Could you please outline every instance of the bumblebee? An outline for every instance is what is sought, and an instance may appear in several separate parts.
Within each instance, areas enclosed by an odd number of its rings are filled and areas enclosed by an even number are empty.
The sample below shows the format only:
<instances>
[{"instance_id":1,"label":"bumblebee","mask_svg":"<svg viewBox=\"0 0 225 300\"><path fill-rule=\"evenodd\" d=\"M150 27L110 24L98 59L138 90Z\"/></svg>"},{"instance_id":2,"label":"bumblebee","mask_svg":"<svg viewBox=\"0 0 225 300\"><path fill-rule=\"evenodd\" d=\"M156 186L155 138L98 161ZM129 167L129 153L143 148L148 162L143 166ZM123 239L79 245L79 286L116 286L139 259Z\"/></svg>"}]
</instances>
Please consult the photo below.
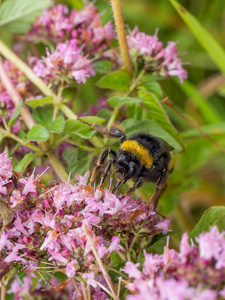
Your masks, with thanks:
<instances>
[{"instance_id":1,"label":"bumblebee","mask_svg":"<svg viewBox=\"0 0 225 300\"><path fill-rule=\"evenodd\" d=\"M133 179L134 183L133 187L128 190L125 194L125 196L130 195L146 181L155 183L157 186L150 200L156 207L158 198L159 198L165 188L168 174L171 173L174 167L174 158L172 152L173 148L163 140L146 133L139 133L129 138L126 137L125 133L116 127L112 126L108 129L99 124L93 124L92 128L104 135L108 137L120 138L121 143L118 151L116 152L110 149L105 149L98 158L97 163L93 170L90 182L91 183L95 182L97 176L101 168L104 166L104 169L101 179L100 186L102 186L112 165L114 165L117 180L115 185L113 188L112 193L116 193L120 186L127 182L129 179ZM108 156L110 156L110 160L103 166Z\"/></svg>"}]
</instances>

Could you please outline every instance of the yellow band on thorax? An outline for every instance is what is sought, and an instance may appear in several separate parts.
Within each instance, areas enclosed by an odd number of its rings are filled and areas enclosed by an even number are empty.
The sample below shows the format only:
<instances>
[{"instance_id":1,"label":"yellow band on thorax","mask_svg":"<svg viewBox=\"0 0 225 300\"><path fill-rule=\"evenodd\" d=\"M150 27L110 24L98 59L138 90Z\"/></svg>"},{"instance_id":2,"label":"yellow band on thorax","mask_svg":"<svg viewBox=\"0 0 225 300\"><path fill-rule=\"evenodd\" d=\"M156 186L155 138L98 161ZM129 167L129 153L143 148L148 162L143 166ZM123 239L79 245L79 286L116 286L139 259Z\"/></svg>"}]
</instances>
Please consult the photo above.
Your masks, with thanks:
<instances>
[{"instance_id":1,"label":"yellow band on thorax","mask_svg":"<svg viewBox=\"0 0 225 300\"><path fill-rule=\"evenodd\" d=\"M153 162L153 159L148 149L143 146L136 141L134 140L127 140L121 144L121 150L127 151L131 153L140 159L141 163L147 168L150 168Z\"/></svg>"}]
</instances>

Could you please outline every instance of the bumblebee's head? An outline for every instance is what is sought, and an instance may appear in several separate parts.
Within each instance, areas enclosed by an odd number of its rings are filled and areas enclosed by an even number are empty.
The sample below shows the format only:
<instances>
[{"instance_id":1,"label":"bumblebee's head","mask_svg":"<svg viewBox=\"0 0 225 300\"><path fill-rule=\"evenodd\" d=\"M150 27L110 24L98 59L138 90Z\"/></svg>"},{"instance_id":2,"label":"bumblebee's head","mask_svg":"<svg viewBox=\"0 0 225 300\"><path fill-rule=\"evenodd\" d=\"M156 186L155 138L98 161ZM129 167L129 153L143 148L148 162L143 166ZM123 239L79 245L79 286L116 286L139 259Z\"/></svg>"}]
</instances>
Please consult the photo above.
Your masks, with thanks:
<instances>
[{"instance_id":1,"label":"bumblebee's head","mask_svg":"<svg viewBox=\"0 0 225 300\"><path fill-rule=\"evenodd\" d=\"M119 188L122 184L126 183L127 180L131 178L135 175L137 169L136 164L134 161L127 159L127 157L123 155L121 155L117 160L115 165L116 167L116 173L117 181L114 187L112 192L115 193Z\"/></svg>"}]
</instances>

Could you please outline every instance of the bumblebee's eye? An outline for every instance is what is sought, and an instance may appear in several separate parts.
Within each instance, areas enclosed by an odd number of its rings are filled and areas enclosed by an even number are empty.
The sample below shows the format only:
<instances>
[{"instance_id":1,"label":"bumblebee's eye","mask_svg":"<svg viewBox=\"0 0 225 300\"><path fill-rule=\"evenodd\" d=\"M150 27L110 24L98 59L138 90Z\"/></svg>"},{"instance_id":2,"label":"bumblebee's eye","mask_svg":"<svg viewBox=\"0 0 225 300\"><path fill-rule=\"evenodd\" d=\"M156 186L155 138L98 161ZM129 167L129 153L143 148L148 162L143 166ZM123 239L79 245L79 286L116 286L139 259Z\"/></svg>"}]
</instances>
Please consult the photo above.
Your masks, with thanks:
<instances>
[{"instance_id":1,"label":"bumblebee's eye","mask_svg":"<svg viewBox=\"0 0 225 300\"><path fill-rule=\"evenodd\" d=\"M129 178L133 177L136 171L136 166L135 165L131 165L129 169L129 171L127 175L128 179Z\"/></svg>"}]
</instances>

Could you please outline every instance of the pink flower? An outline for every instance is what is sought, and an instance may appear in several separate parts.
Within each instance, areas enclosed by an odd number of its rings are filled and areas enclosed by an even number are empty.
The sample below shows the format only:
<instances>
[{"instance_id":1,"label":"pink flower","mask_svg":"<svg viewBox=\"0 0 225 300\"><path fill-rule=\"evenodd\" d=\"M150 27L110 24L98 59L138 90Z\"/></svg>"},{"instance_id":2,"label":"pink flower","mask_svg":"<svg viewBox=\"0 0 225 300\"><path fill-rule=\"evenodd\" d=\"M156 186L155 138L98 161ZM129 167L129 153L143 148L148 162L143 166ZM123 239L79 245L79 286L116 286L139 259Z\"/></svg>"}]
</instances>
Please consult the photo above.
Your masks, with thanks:
<instances>
[{"instance_id":1,"label":"pink flower","mask_svg":"<svg viewBox=\"0 0 225 300\"><path fill-rule=\"evenodd\" d=\"M18 251L25 248L25 246L21 244L17 243L16 243L14 247L12 249L11 253L7 256L5 256L7 257L3 260L8 263L17 261L18 262L26 263L26 260L20 256L18 255L17 254Z\"/></svg>"},{"instance_id":2,"label":"pink flower","mask_svg":"<svg viewBox=\"0 0 225 300\"><path fill-rule=\"evenodd\" d=\"M73 39L63 43L57 44L56 50L51 53L47 49L47 55L42 61L38 60L34 60L33 67L33 71L40 77L57 82L63 76L65 79L65 76L72 78L72 77L79 83L85 83L87 78L91 76L95 75L95 73L91 66L91 62L85 57L81 55L81 49L77 45L77 40Z\"/></svg>"},{"instance_id":3,"label":"pink flower","mask_svg":"<svg viewBox=\"0 0 225 300\"><path fill-rule=\"evenodd\" d=\"M157 229L161 230L163 234L166 234L168 232L168 228L170 225L171 220L170 219L167 219L163 220L163 221L156 224L155 227Z\"/></svg>"},{"instance_id":4,"label":"pink flower","mask_svg":"<svg viewBox=\"0 0 225 300\"><path fill-rule=\"evenodd\" d=\"M151 277L159 268L162 262L162 257L160 255L154 254L156 255L150 254L146 254L145 252L145 261L143 267L143 273L146 275Z\"/></svg>"},{"instance_id":5,"label":"pink flower","mask_svg":"<svg viewBox=\"0 0 225 300\"><path fill-rule=\"evenodd\" d=\"M170 278L172 279L165 280L159 277L159 278L156 279L156 284L159 291L160 297L159 299L176 300L185 300L191 298L193 294L193 288L189 287L189 285L187 281L178 281L174 279Z\"/></svg>"},{"instance_id":6,"label":"pink flower","mask_svg":"<svg viewBox=\"0 0 225 300\"><path fill-rule=\"evenodd\" d=\"M225 243L224 238L220 233L218 230L217 226L213 226L209 233L201 233L196 239L196 240L199 244L200 255L201 257L206 259L209 260L213 258L218 259L218 256L221 251L224 247L225 250Z\"/></svg>"},{"instance_id":7,"label":"pink flower","mask_svg":"<svg viewBox=\"0 0 225 300\"><path fill-rule=\"evenodd\" d=\"M120 244L119 246L120 240L121 239L117 236L113 236L115 237L112 237L112 239L111 243L109 247L109 252L111 253L113 251L124 250L122 246Z\"/></svg>"},{"instance_id":8,"label":"pink flower","mask_svg":"<svg viewBox=\"0 0 225 300\"><path fill-rule=\"evenodd\" d=\"M28 193L32 193L36 192L36 187L34 183L34 175L31 175L31 176L27 178L28 179L23 178L19 180L20 183L25 184L24 188L22 192L22 194L26 196Z\"/></svg>"},{"instance_id":9,"label":"pink flower","mask_svg":"<svg viewBox=\"0 0 225 300\"><path fill-rule=\"evenodd\" d=\"M11 162L12 158L7 159L7 155L5 150L1 155L0 153L0 167L1 165L0 172L0 176L1 176L6 179L8 179L12 177L12 173L13 169Z\"/></svg>"},{"instance_id":10,"label":"pink flower","mask_svg":"<svg viewBox=\"0 0 225 300\"><path fill-rule=\"evenodd\" d=\"M179 254L182 259L183 257L185 262L186 260L188 255L191 253L192 249L190 245L189 244L189 238L187 233L184 233L182 236L182 238L180 244L180 254Z\"/></svg>"},{"instance_id":11,"label":"pink flower","mask_svg":"<svg viewBox=\"0 0 225 300\"><path fill-rule=\"evenodd\" d=\"M187 71L182 68L182 61L178 58L177 53L177 48L175 42L169 42L166 48L162 49L162 43L158 41L158 37L156 35L152 36L146 34L138 31L138 27L134 27L136 28L127 36L128 45L130 49L131 55L136 62L137 56L142 55L145 64L144 68L148 71L159 75L166 76L178 76L182 84L183 80L187 78Z\"/></svg>"},{"instance_id":12,"label":"pink flower","mask_svg":"<svg viewBox=\"0 0 225 300\"><path fill-rule=\"evenodd\" d=\"M129 276L129 277L137 279L141 279L143 277L142 273L138 270L139 265L140 265L139 263L135 264L133 262L127 261L125 265L123 271L127 273Z\"/></svg>"},{"instance_id":13,"label":"pink flower","mask_svg":"<svg viewBox=\"0 0 225 300\"><path fill-rule=\"evenodd\" d=\"M21 203L23 203L24 197L23 195L22 197L20 190L13 190L11 195L10 198L11 207L13 208L14 207Z\"/></svg>"},{"instance_id":14,"label":"pink flower","mask_svg":"<svg viewBox=\"0 0 225 300\"><path fill-rule=\"evenodd\" d=\"M76 273L76 269L74 265L74 263L78 263L77 262L76 260L72 260L71 262L67 263L66 268L66 274L69 278L74 277Z\"/></svg>"},{"instance_id":15,"label":"pink flower","mask_svg":"<svg viewBox=\"0 0 225 300\"><path fill-rule=\"evenodd\" d=\"M82 279L86 279L87 284L90 285L95 288L97 287L96 280L94 279L95 277L95 272L92 272L88 273L84 273L82 277L84 278Z\"/></svg>"},{"instance_id":16,"label":"pink flower","mask_svg":"<svg viewBox=\"0 0 225 300\"><path fill-rule=\"evenodd\" d=\"M48 247L49 247L50 243L51 243L57 239L57 235L56 230L51 230L53 231L49 231L46 238L44 242L40 248L42 250Z\"/></svg>"},{"instance_id":17,"label":"pink flower","mask_svg":"<svg viewBox=\"0 0 225 300\"><path fill-rule=\"evenodd\" d=\"M3 248L7 247L9 251L10 250L11 250L13 246L13 244L9 241L8 237L10 236L6 233L4 232L3 231L0 237L0 252Z\"/></svg>"}]
</instances>

